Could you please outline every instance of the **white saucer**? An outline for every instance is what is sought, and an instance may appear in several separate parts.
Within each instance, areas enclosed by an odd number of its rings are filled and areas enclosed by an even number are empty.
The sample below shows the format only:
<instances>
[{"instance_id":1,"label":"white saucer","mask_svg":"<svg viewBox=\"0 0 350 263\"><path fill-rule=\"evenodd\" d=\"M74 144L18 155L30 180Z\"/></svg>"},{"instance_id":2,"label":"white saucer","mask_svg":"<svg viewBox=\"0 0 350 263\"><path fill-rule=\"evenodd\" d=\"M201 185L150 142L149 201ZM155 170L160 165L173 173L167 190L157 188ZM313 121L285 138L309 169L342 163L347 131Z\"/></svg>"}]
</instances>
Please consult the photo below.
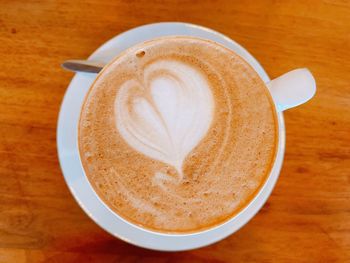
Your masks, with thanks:
<instances>
[{"instance_id":1,"label":"white saucer","mask_svg":"<svg viewBox=\"0 0 350 263\"><path fill-rule=\"evenodd\" d=\"M220 240L236 231L251 219L263 205L269 196L277 180L283 160L285 145L285 133L284 122L282 113L278 113L279 129L279 144L277 158L269 178L259 193L245 209L232 219L215 228L198 233L182 235L171 235L158 233L143 229L126 221L110 210L98 197L92 188L85 175L79 158L77 140L77 127L81 106L85 95L97 75L89 73L77 73L72 80L66 92L60 109L57 132L57 142L60 165L69 188L75 198L84 211L101 227L111 234L125 241L141 247L158 250L173 251L192 249L204 246ZM140 42L158 37L172 35L182 35L195 36L216 41L233 50L247 61L258 73L265 82L269 82L269 77L261 66L249 52L232 40L225 36L210 29L186 23L159 23L138 27L118 35L104 44L93 53L89 59L104 62L108 62L119 53L131 46Z\"/></svg>"}]
</instances>

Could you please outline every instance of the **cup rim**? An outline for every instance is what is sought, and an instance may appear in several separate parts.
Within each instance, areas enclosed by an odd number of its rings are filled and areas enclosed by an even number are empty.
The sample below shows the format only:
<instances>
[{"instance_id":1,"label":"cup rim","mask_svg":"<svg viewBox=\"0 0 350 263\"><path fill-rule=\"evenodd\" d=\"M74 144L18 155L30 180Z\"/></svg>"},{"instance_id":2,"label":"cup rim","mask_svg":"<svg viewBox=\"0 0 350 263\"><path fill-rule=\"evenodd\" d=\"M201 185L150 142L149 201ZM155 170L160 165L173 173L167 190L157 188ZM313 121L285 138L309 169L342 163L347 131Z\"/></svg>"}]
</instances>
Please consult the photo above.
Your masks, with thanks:
<instances>
[{"instance_id":1,"label":"cup rim","mask_svg":"<svg viewBox=\"0 0 350 263\"><path fill-rule=\"evenodd\" d=\"M78 144L76 135L75 147L69 150L69 159L74 156L76 172L79 172L80 178L74 177L67 166L71 166L72 159L68 161L67 152L67 128L77 134L81 106L86 94L90 89L90 85L86 85L83 96L80 95L80 102L78 114L78 119L70 123L65 112L71 105L67 101L70 95L78 89L80 79L85 77L85 82L93 82L96 77L79 72L73 79L64 97L60 111L57 130L57 143L59 159L65 180L74 197L85 212L99 225L109 233L129 243L146 248L167 251L175 251L192 249L208 245L218 241L235 232L247 223L261 208L269 196L278 178L283 160L285 145L285 132L283 114L275 109L277 117L278 129L278 143L274 163L266 180L255 196L244 208L231 218L210 228L190 233L165 233L153 231L142 227L128 221L116 213L106 204L100 198L90 184L81 164ZM182 34L168 34L172 32L182 32L190 37L197 37L217 42L232 50L243 58L258 74L266 84L269 80L268 76L259 63L244 48L228 37L208 28L186 23L174 22L166 22L146 25L134 28L118 35L105 43L92 54L88 59L107 61L115 57L122 51L138 43L146 41L134 36L141 36L143 32L148 32L144 37L148 40L166 36ZM123 234L115 230L112 226L119 223L124 227L128 226L134 230ZM85 189L84 193L80 193L77 182L82 183L87 180L88 185ZM99 209L92 208L88 201L92 201L92 194L95 199L95 206L100 205ZM104 216L111 215L107 221L100 217L97 210L103 211ZM119 52L113 56L107 55L115 46ZM135 43L120 47L121 43L130 42L131 38ZM241 222L237 225L235 221L242 216ZM225 227L226 231L217 231ZM155 31L157 36L152 37ZM117 222L112 222L113 218Z\"/></svg>"}]
</instances>

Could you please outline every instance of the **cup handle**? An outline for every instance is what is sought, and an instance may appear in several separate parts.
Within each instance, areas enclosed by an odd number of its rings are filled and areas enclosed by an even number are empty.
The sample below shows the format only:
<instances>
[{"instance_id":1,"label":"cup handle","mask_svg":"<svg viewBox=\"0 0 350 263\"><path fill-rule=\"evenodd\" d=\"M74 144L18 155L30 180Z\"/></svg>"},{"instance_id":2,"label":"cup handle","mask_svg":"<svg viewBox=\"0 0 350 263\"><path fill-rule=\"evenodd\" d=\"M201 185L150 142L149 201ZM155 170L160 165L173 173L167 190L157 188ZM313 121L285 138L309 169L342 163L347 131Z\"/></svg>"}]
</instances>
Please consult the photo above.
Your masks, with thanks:
<instances>
[{"instance_id":1,"label":"cup handle","mask_svg":"<svg viewBox=\"0 0 350 263\"><path fill-rule=\"evenodd\" d=\"M281 112L288 109L295 107L304 103L311 99L314 95L316 91L316 85L315 80L313 76L309 70L305 68L300 68L288 72L277 78L272 80L266 84L271 94L275 104L278 112Z\"/></svg>"}]
</instances>

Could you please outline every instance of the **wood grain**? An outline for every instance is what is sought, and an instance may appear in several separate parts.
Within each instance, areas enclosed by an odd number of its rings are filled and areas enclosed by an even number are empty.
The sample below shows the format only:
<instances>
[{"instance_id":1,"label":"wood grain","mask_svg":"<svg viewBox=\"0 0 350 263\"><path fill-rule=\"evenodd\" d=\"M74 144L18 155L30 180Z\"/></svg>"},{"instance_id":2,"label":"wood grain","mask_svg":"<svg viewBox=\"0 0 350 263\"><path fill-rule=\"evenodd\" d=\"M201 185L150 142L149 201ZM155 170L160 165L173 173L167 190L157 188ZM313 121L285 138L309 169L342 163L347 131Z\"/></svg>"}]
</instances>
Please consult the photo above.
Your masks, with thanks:
<instances>
[{"instance_id":1,"label":"wood grain","mask_svg":"<svg viewBox=\"0 0 350 263\"><path fill-rule=\"evenodd\" d=\"M350 262L350 2L345 0L333 1L211 1L132 1L102 1L98 0L78 1L10 1L0 0L0 226L0 262L227 262ZM318 85L317 95L310 103L285 113L287 132L287 147L284 164L279 181L265 206L251 222L229 238L208 247L187 252L175 253L163 253L141 249L118 240L103 231L84 214L68 191L59 167L56 150L56 122L61 101L72 74L64 71L59 66L62 61L69 58L85 58L106 40L123 31L139 25L161 21L183 21L204 25L226 34L246 47L262 64L272 78L296 67L309 67L314 74Z\"/></svg>"}]
</instances>

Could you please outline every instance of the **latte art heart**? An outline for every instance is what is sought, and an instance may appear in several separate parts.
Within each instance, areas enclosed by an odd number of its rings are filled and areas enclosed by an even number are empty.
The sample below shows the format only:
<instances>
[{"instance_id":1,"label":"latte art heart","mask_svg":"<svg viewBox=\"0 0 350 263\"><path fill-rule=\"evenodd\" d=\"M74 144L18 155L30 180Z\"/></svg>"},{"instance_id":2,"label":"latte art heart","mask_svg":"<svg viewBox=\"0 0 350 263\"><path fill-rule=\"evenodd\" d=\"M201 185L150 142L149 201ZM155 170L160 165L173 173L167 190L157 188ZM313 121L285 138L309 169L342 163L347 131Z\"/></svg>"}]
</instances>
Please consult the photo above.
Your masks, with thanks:
<instances>
[{"instance_id":1,"label":"latte art heart","mask_svg":"<svg viewBox=\"0 0 350 263\"><path fill-rule=\"evenodd\" d=\"M144 70L143 83L136 79L129 80L121 85L115 101L115 107L116 125L121 135L127 143L137 151L149 157L173 166L181 178L183 177L183 163L186 157L207 133L213 118L214 102L209 84L204 76L197 70L182 62L167 60L161 60L148 65Z\"/></svg>"}]
</instances>

